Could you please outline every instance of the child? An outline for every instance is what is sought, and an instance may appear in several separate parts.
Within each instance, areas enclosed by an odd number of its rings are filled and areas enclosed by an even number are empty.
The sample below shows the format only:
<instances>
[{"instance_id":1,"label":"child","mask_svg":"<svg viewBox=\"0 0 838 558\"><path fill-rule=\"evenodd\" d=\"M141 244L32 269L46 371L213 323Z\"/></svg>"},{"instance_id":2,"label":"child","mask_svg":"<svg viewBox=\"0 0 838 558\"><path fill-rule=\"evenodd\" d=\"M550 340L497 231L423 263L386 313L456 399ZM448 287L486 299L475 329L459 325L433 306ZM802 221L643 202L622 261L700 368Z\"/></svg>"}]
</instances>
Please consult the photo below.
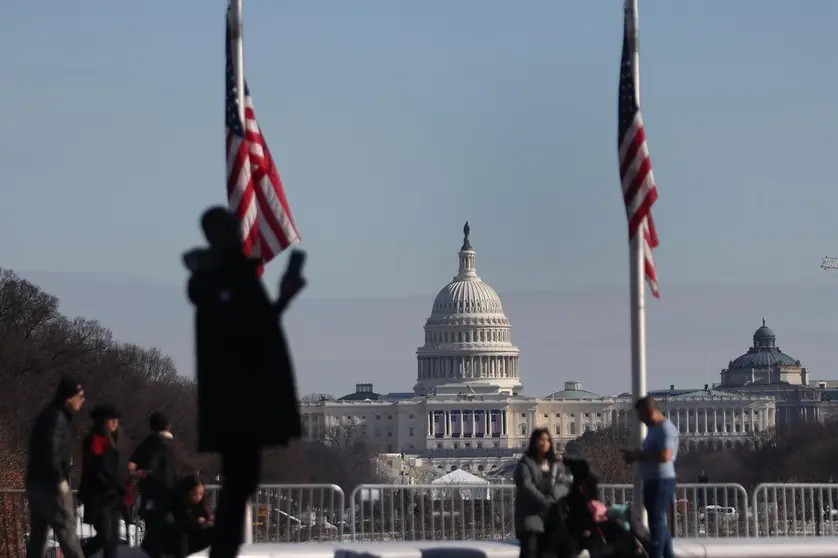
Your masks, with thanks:
<instances>
[{"instance_id":1,"label":"child","mask_svg":"<svg viewBox=\"0 0 838 558\"><path fill-rule=\"evenodd\" d=\"M214 518L204 499L205 493L205 486L199 479L193 476L189 476L181 479L177 492L177 496L175 504L175 518L178 535L179 549L180 556L187 556L208 548L211 544L214 531Z\"/></svg>"}]
</instances>

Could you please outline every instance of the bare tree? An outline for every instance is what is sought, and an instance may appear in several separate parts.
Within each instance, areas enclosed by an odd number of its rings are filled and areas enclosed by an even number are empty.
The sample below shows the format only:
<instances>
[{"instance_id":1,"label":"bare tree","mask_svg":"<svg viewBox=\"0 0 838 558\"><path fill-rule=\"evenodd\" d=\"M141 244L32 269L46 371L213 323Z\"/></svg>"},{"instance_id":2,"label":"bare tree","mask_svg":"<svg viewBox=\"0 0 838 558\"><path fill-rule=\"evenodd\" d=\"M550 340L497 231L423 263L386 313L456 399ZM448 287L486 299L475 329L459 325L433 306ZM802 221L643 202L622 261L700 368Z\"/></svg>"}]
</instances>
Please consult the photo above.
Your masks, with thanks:
<instances>
[{"instance_id":1,"label":"bare tree","mask_svg":"<svg viewBox=\"0 0 838 558\"><path fill-rule=\"evenodd\" d=\"M362 441L365 437L359 424L351 420L345 420L336 425L332 425L326 429L323 437L325 442L330 445L342 448L349 448Z\"/></svg>"},{"instance_id":2,"label":"bare tree","mask_svg":"<svg viewBox=\"0 0 838 558\"><path fill-rule=\"evenodd\" d=\"M311 393L304 395L299 399L302 404L316 404L328 401L334 401L335 397L332 395L324 393Z\"/></svg>"}]
</instances>

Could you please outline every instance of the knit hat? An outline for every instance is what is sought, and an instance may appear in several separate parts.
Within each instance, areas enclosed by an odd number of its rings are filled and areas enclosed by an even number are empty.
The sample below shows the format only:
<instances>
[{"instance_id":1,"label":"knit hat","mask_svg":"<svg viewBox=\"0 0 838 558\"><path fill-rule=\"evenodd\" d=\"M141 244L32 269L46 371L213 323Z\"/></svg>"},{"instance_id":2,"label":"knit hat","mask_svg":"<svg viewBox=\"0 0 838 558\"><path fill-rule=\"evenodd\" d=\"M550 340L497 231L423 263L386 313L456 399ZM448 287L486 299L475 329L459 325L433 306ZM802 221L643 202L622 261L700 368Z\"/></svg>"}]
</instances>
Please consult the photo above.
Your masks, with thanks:
<instances>
[{"instance_id":1,"label":"knit hat","mask_svg":"<svg viewBox=\"0 0 838 558\"><path fill-rule=\"evenodd\" d=\"M158 411L154 411L151 415L149 419L149 429L153 432L157 433L165 431L170 427L170 423L168 419L162 412Z\"/></svg>"},{"instance_id":2,"label":"knit hat","mask_svg":"<svg viewBox=\"0 0 838 558\"><path fill-rule=\"evenodd\" d=\"M118 419L123 418L121 414L113 405L107 404L100 405L97 405L91 412L91 417L96 421L104 421L110 419Z\"/></svg>"},{"instance_id":3,"label":"knit hat","mask_svg":"<svg viewBox=\"0 0 838 558\"><path fill-rule=\"evenodd\" d=\"M79 381L69 376L64 376L59 381L55 395L55 401L62 403L68 399L73 397L83 391L83 387Z\"/></svg>"}]
</instances>

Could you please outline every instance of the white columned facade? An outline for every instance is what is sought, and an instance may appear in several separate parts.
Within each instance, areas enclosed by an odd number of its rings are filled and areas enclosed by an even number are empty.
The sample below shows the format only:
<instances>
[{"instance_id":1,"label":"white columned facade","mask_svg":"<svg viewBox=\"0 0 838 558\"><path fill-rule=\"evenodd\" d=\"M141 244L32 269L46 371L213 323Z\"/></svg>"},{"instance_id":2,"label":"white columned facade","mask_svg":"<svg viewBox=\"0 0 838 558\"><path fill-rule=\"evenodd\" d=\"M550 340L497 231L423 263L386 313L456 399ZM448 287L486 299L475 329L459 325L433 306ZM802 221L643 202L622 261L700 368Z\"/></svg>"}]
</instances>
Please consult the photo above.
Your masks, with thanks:
<instances>
[{"instance_id":1,"label":"white columned facade","mask_svg":"<svg viewBox=\"0 0 838 558\"><path fill-rule=\"evenodd\" d=\"M414 390L417 395L431 394L438 386L446 384L467 384L484 393L490 392L516 394L522 389L518 364L520 350L511 343L511 327L497 293L476 274L476 253L470 242L470 228L466 223L462 245L458 253L459 266L457 275L439 293L435 299L431 313L425 324L425 344L417 349L418 373Z\"/></svg>"}]
</instances>

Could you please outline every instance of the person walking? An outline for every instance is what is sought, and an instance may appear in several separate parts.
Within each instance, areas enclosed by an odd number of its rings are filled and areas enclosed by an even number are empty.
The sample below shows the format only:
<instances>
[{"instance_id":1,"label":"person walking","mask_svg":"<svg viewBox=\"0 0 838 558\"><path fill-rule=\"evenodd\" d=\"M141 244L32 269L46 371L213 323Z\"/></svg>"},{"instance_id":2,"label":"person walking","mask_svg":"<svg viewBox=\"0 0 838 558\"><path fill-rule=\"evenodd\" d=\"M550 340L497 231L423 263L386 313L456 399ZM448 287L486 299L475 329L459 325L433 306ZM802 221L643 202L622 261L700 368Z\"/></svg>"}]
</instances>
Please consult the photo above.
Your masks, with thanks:
<instances>
[{"instance_id":1,"label":"person walking","mask_svg":"<svg viewBox=\"0 0 838 558\"><path fill-rule=\"evenodd\" d=\"M552 440L546 428L535 428L531 434L528 448L515 469L514 476L516 489L514 508L514 523L516 536L520 543L520 558L541 558L549 553L545 546L546 519L552 510L567 493L567 487L563 480L564 474L563 467L554 450Z\"/></svg>"},{"instance_id":2,"label":"person walking","mask_svg":"<svg viewBox=\"0 0 838 558\"><path fill-rule=\"evenodd\" d=\"M79 498L84 507L84 522L93 526L97 535L89 540L84 549L85 556L91 556L102 549L104 558L116 558L120 537L119 526L122 515L125 492L130 478L127 463L121 458L118 446L118 433L120 414L112 405L101 405L94 408L91 414L93 425L83 444L82 463L82 477L79 492Z\"/></svg>"},{"instance_id":3,"label":"person walking","mask_svg":"<svg viewBox=\"0 0 838 558\"><path fill-rule=\"evenodd\" d=\"M195 308L196 376L198 383L198 451L221 453L223 485L216 512L215 537L209 553L210 558L234 558L242 541L247 502L257 487L260 475L260 449L269 446L283 446L303 434L292 362L280 320L289 304L306 285L301 273L305 253L293 251L280 284L279 300L272 301L259 277L261 261L243 256L240 222L235 214L223 207L213 207L202 214L201 225L209 247L192 250L184 255L184 262L191 273L188 284L188 295Z\"/></svg>"},{"instance_id":4,"label":"person walking","mask_svg":"<svg viewBox=\"0 0 838 558\"><path fill-rule=\"evenodd\" d=\"M142 544L142 548L150 558L157 558L163 554L169 543L173 520L172 515L175 489L177 482L177 462L171 443L172 437L170 420L162 413L155 410L148 419L150 432L134 451L131 457L129 466L135 469L142 477L137 484L140 500L139 513L145 524L145 533Z\"/></svg>"},{"instance_id":5,"label":"person walking","mask_svg":"<svg viewBox=\"0 0 838 558\"><path fill-rule=\"evenodd\" d=\"M648 395L636 401L635 408L638 419L647 426L647 434L640 450L623 450L626 463L637 463L643 484L643 502L647 513L650 539L648 546L649 558L674 558L671 538L667 524L667 512L674 500L676 487L675 465L678 452L679 434L674 424L660 412L654 400Z\"/></svg>"},{"instance_id":6,"label":"person walking","mask_svg":"<svg viewBox=\"0 0 838 558\"><path fill-rule=\"evenodd\" d=\"M27 546L27 558L44 558L46 551L48 529L52 528L59 544L64 558L82 558L83 554L76 528L75 508L69 482L73 439L71 424L73 417L83 406L85 397L82 385L72 377L64 377L59 381L53 401L36 417L28 445L28 460L25 479L26 496L29 507L29 536Z\"/></svg>"}]
</instances>

